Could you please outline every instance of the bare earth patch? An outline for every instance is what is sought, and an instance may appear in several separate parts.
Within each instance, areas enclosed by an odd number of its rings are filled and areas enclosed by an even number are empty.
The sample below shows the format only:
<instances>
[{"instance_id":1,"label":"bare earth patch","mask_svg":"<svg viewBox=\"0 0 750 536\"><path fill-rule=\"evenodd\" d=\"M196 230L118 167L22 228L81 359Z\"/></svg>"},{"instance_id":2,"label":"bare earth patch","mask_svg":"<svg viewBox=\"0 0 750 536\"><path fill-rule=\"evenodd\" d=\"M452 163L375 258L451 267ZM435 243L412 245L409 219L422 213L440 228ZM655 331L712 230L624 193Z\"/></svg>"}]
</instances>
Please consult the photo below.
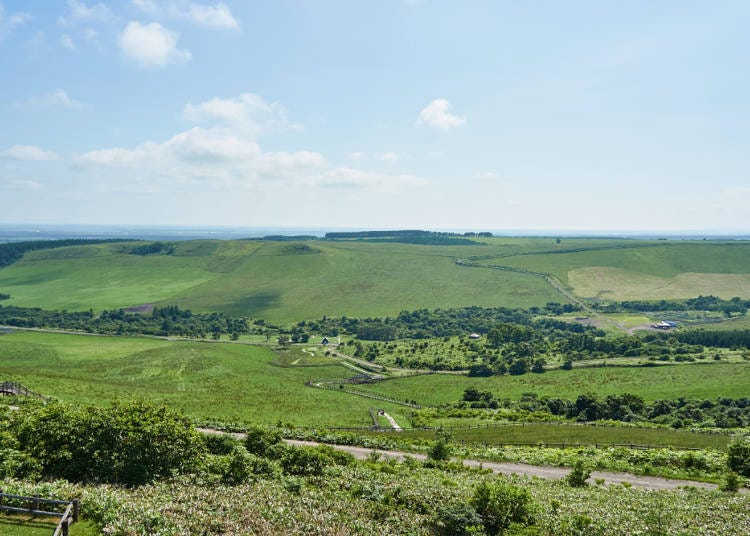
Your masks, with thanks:
<instances>
[{"instance_id":1,"label":"bare earth patch","mask_svg":"<svg viewBox=\"0 0 750 536\"><path fill-rule=\"evenodd\" d=\"M616 300L657 299L683 299L696 297L700 295L713 295L726 299L737 296L742 297L750 297L750 274L729 274L683 273L671 278L656 276L609 267L588 267L573 270L568 273L568 280L576 295L588 298L602 298Z\"/></svg>"}]
</instances>

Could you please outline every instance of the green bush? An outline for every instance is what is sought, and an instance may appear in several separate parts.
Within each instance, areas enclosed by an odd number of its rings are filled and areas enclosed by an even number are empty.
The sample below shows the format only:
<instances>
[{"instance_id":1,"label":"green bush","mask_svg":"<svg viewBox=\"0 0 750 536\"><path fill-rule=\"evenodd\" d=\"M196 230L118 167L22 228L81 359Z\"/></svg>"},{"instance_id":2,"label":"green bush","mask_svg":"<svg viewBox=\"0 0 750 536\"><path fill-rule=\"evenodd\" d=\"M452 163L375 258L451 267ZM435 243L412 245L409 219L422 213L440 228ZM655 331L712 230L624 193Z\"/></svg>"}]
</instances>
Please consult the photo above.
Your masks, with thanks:
<instances>
[{"instance_id":1,"label":"green bush","mask_svg":"<svg viewBox=\"0 0 750 536\"><path fill-rule=\"evenodd\" d=\"M325 467L332 463L331 458L324 452L315 447L287 447L281 456L280 461L284 474L290 475L309 476L315 476L322 475Z\"/></svg>"},{"instance_id":2,"label":"green bush","mask_svg":"<svg viewBox=\"0 0 750 536\"><path fill-rule=\"evenodd\" d=\"M248 452L244 447L237 446L232 453L227 456L228 462L224 473L221 478L225 483L233 485L241 484L255 479L257 477L263 477L267 478L276 476L279 472L275 463L267 459L258 457L253 454Z\"/></svg>"},{"instance_id":3,"label":"green bush","mask_svg":"<svg viewBox=\"0 0 750 536\"><path fill-rule=\"evenodd\" d=\"M513 524L533 524L532 505L532 498L528 490L510 484L481 482L475 489L470 504L480 516L486 532L491 535L501 534Z\"/></svg>"},{"instance_id":4,"label":"green bush","mask_svg":"<svg viewBox=\"0 0 750 536\"><path fill-rule=\"evenodd\" d=\"M245 446L250 453L262 456L266 455L269 448L281 442L283 438L280 430L276 429L268 429L256 426L252 426L246 431Z\"/></svg>"},{"instance_id":5,"label":"green bush","mask_svg":"<svg viewBox=\"0 0 750 536\"><path fill-rule=\"evenodd\" d=\"M208 434L204 436L207 451L212 454L223 455L231 454L235 449L239 442L231 436L226 434Z\"/></svg>"},{"instance_id":6,"label":"green bush","mask_svg":"<svg viewBox=\"0 0 750 536\"><path fill-rule=\"evenodd\" d=\"M428 456L431 460L440 461L445 461L450 459L452 453L452 449L448 442L445 438L441 437L434 442L430 447L428 451Z\"/></svg>"},{"instance_id":7,"label":"green bush","mask_svg":"<svg viewBox=\"0 0 750 536\"><path fill-rule=\"evenodd\" d=\"M20 450L26 452L41 463L43 476L64 478L70 481L99 481L134 485L146 483L172 474L192 471L205 452L205 443L187 418L165 407L142 402L115 405L109 408L87 407L75 407L55 402L45 406L21 409L13 417L9 427L18 440Z\"/></svg>"},{"instance_id":8,"label":"green bush","mask_svg":"<svg viewBox=\"0 0 750 536\"><path fill-rule=\"evenodd\" d=\"M479 534L482 530L482 519L477 512L470 504L464 503L455 503L447 506L439 507L433 516L432 525L432 529L435 534L441 536L462 536L475 534Z\"/></svg>"},{"instance_id":9,"label":"green bush","mask_svg":"<svg viewBox=\"0 0 750 536\"><path fill-rule=\"evenodd\" d=\"M750 477L750 437L746 436L736 436L728 446L727 457L727 464L729 469L743 476Z\"/></svg>"},{"instance_id":10,"label":"green bush","mask_svg":"<svg viewBox=\"0 0 750 536\"><path fill-rule=\"evenodd\" d=\"M591 472L585 468L582 460L576 461L572 470L565 478L569 486L574 487L583 487L587 486L587 480L590 476Z\"/></svg>"}]
</instances>

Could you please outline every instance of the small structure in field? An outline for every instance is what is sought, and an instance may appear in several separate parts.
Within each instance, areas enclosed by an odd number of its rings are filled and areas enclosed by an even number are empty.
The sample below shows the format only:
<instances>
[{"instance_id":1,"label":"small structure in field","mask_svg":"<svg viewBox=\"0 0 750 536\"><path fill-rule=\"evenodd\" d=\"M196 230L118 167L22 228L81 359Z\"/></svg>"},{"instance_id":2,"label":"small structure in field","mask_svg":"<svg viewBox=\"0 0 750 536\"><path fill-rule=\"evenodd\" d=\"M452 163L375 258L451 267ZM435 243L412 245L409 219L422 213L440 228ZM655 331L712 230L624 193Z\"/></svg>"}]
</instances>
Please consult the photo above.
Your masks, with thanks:
<instances>
[{"instance_id":1,"label":"small structure in field","mask_svg":"<svg viewBox=\"0 0 750 536\"><path fill-rule=\"evenodd\" d=\"M330 342L328 338L327 337L323 337L320 344L324 345L328 345Z\"/></svg>"},{"instance_id":2,"label":"small structure in field","mask_svg":"<svg viewBox=\"0 0 750 536\"><path fill-rule=\"evenodd\" d=\"M469 339L473 340L477 340L481 338L481 335L480 335L476 333L472 333L469 335Z\"/></svg>"}]
</instances>

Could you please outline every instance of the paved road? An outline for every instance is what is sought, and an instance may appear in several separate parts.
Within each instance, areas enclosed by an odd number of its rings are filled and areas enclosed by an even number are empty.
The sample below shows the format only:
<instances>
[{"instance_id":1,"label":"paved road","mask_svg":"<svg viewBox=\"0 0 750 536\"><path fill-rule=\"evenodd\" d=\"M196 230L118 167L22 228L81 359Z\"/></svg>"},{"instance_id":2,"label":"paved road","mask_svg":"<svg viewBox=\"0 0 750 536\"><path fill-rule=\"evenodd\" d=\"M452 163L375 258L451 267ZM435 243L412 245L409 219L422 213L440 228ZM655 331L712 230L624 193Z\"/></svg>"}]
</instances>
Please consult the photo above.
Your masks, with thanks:
<instances>
[{"instance_id":1,"label":"paved road","mask_svg":"<svg viewBox=\"0 0 750 536\"><path fill-rule=\"evenodd\" d=\"M603 479L606 484L621 484L626 483L636 487L658 490L670 490L686 486L712 490L717 489L717 485L703 482L647 476L640 476L627 473L593 471L588 482L593 483L595 479ZM463 464L468 467L481 468L500 474L533 476L546 479L562 479L570 472L570 468L565 468L549 466L537 466L519 463L503 462L493 462L469 459L464 459ZM328 445L335 449L352 454L357 459L366 459L376 452L381 458L390 458L402 460L407 457L421 461L427 459L427 455L400 451L373 449L355 446L337 445ZM294 440L285 440L287 444L295 446L316 446L322 444L318 442ZM215 430L200 428L201 433L223 433ZM243 438L244 434L236 433L231 435L239 439ZM748 489L742 488L741 493L747 493Z\"/></svg>"}]
</instances>

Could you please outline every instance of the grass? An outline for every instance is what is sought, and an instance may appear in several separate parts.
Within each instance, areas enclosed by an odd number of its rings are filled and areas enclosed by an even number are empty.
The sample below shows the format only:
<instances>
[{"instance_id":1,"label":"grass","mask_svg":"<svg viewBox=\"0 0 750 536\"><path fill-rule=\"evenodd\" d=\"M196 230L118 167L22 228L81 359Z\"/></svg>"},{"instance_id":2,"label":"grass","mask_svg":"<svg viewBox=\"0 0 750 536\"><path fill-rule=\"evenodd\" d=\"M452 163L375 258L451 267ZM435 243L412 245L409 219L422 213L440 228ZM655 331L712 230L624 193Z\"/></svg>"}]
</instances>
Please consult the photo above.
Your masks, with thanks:
<instances>
[{"instance_id":1,"label":"grass","mask_svg":"<svg viewBox=\"0 0 750 536\"><path fill-rule=\"evenodd\" d=\"M671 241L631 242L623 240L602 244L591 244L583 251L511 256L485 260L484 263L508 266L519 269L552 274L580 296L623 300L628 299L679 299L711 294L725 298L750 295L750 277L747 272L750 261L750 245L746 242L679 242Z\"/></svg>"},{"instance_id":2,"label":"grass","mask_svg":"<svg viewBox=\"0 0 750 536\"><path fill-rule=\"evenodd\" d=\"M565 424L528 423L521 425L499 425L466 429L450 429L452 441L457 442L480 443L489 445L536 444L594 445L629 444L684 448L707 448L724 450L731 438L725 435L663 429ZM397 434L398 438L435 440L435 432L428 430L408 430ZM396 434L391 432L378 432L381 436L385 433L391 435Z\"/></svg>"},{"instance_id":3,"label":"grass","mask_svg":"<svg viewBox=\"0 0 750 536\"><path fill-rule=\"evenodd\" d=\"M484 306L506 305L512 307L544 304L549 301L561 301L560 295L540 279L520 274L466 269L455 264L455 256L485 251L486 246L445 247L389 244L309 242L303 255L289 243L243 241L193 241L179 244L174 255L135 256L126 253L130 245L118 244L54 249L29 253L19 262L0 271L0 289L13 297L3 304L74 310L114 308L148 303L175 304L198 311L217 311L266 319L273 322L288 322L334 315L363 316L393 314L408 309L477 305Z\"/></svg>"},{"instance_id":4,"label":"grass","mask_svg":"<svg viewBox=\"0 0 750 536\"><path fill-rule=\"evenodd\" d=\"M750 295L750 242L639 241L616 239L565 239L559 244L548 238L493 238L478 246L429 246L379 243L314 241L299 243L248 241L179 241L173 255L136 256L127 253L133 244L105 244L29 252L21 261L0 271L0 290L13 296L3 304L75 310L115 308L149 303L176 304L198 311L216 311L255 317L281 323L334 315L361 316L392 315L404 310L466 306L530 307L544 305L547 301L568 302L566 298L538 276L523 273L459 266L457 258L552 274L581 295L617 298L681 298L713 293L721 296Z\"/></svg>"},{"instance_id":5,"label":"grass","mask_svg":"<svg viewBox=\"0 0 750 536\"><path fill-rule=\"evenodd\" d=\"M539 395L574 400L581 393L592 393L602 397L612 394L632 393L641 396L649 403L659 399L675 399L682 397L689 399L703 399L720 397L739 398L746 397L750 389L750 363L712 363L702 364L686 364L651 367L603 367L574 369L573 371L554 370L541 374L528 374L520 376L497 376L485 378L438 374L390 380L371 385L359 386L365 390L372 390L399 400L412 399L423 405L437 405L455 402L461 399L466 388L471 387L492 392L498 398L519 399L523 393L535 392Z\"/></svg>"},{"instance_id":6,"label":"grass","mask_svg":"<svg viewBox=\"0 0 750 536\"><path fill-rule=\"evenodd\" d=\"M112 401L142 398L166 404L195 418L250 423L274 423L280 421L297 425L318 426L368 426L370 422L368 410L375 402L361 397L344 397L339 393L305 387L303 382L315 378L352 376L352 371L334 362L315 367L274 366L278 356L268 348L241 344L184 342L132 337L105 337L17 331L0 337L0 379L19 381L34 391L72 403L106 404ZM377 402L378 407L398 413L398 406Z\"/></svg>"},{"instance_id":7,"label":"grass","mask_svg":"<svg viewBox=\"0 0 750 536\"><path fill-rule=\"evenodd\" d=\"M0 514L0 533L3 536L51 536L58 522L58 518L48 517L34 517L22 515L6 515ZM93 524L83 521L71 525L70 536L94 536L101 533Z\"/></svg>"}]
</instances>

